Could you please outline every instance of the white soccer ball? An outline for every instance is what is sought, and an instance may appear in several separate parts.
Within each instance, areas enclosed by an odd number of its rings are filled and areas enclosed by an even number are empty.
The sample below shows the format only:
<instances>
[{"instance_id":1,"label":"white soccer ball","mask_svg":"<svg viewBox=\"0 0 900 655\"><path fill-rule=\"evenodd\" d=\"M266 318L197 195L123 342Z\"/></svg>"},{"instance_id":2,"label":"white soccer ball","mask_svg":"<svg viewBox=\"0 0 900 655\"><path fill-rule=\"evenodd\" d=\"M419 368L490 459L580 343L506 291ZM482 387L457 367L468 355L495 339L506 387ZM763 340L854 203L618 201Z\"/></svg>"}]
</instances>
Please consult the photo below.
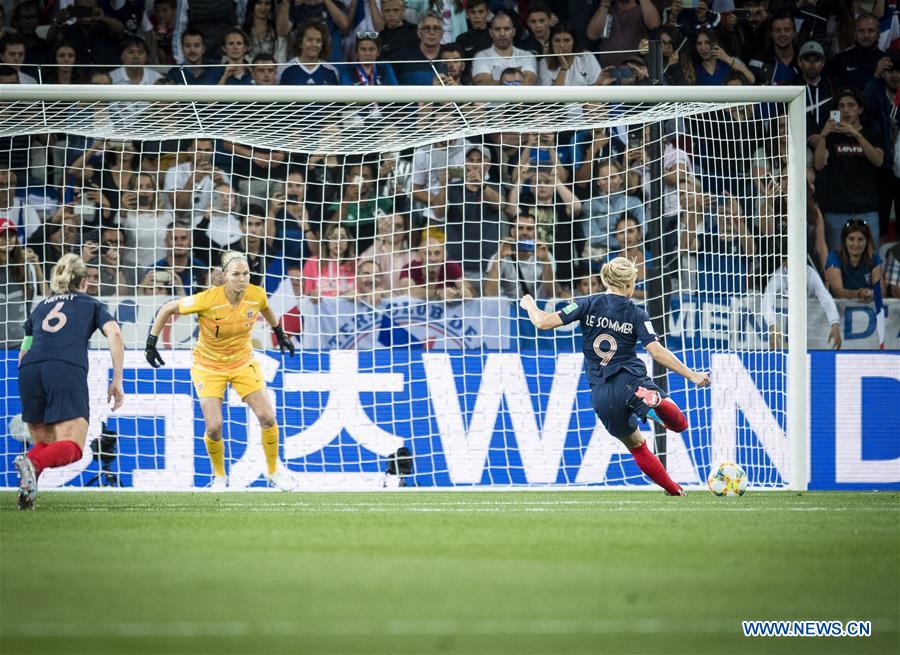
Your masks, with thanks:
<instances>
[{"instance_id":1,"label":"white soccer ball","mask_svg":"<svg viewBox=\"0 0 900 655\"><path fill-rule=\"evenodd\" d=\"M741 496L745 493L748 482L746 473L740 466L731 462L724 462L712 469L707 481L710 491L716 496Z\"/></svg>"}]
</instances>

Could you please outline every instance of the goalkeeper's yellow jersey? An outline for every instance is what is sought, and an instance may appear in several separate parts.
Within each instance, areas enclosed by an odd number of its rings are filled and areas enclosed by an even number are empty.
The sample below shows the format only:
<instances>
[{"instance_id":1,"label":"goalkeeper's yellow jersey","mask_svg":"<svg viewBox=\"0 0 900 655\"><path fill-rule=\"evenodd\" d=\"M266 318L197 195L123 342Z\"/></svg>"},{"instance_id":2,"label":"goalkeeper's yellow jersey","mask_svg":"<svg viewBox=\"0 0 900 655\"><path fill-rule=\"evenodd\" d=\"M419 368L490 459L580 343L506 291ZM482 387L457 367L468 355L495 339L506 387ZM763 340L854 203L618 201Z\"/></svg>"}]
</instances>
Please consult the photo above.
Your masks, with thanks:
<instances>
[{"instance_id":1,"label":"goalkeeper's yellow jersey","mask_svg":"<svg viewBox=\"0 0 900 655\"><path fill-rule=\"evenodd\" d=\"M249 284L239 304L232 306L227 298L222 285L181 299L177 308L180 314L198 314L199 337L193 351L194 364L217 371L232 370L252 361L251 334L259 313L267 307L266 292L259 286Z\"/></svg>"}]
</instances>

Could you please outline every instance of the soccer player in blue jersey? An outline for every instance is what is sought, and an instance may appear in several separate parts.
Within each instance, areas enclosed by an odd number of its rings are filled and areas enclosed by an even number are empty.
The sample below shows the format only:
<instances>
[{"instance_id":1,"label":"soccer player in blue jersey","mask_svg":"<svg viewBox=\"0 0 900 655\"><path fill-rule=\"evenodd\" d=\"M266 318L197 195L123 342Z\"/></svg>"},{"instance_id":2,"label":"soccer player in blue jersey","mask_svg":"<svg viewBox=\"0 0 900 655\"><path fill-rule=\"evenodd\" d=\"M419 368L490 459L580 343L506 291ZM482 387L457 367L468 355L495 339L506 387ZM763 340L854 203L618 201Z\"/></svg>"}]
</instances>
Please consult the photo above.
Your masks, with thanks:
<instances>
[{"instance_id":1,"label":"soccer player in blue jersey","mask_svg":"<svg viewBox=\"0 0 900 655\"><path fill-rule=\"evenodd\" d=\"M649 449L637 426L637 418L645 421L650 418L679 433L687 428L686 418L676 405L648 376L644 364L636 355L635 348L639 340L658 364L681 375L700 387L709 386L709 374L691 370L659 342L646 311L635 305L631 298L635 288L637 269L632 261L623 257L617 257L602 266L601 278L608 292L574 302L555 313L542 312L530 295L525 295L519 303L527 312L532 323L539 329L553 329L576 321L580 322L584 341L585 365L591 390L592 406L608 432L626 445L641 470L670 495L681 496L685 492L668 475L659 459Z\"/></svg>"},{"instance_id":2,"label":"soccer player in blue jersey","mask_svg":"<svg viewBox=\"0 0 900 655\"><path fill-rule=\"evenodd\" d=\"M95 330L100 329L108 339L112 357L113 375L108 388L108 400L113 402L113 412L120 407L124 399L122 380L124 357L123 339L118 324L97 299L85 293L88 281L86 264L78 255L66 254L58 261L52 270L50 285L53 295L44 300L32 311L25 324L25 335L20 353L18 377L23 419L27 425L34 445L26 454L16 457L14 463L20 479L18 509L33 509L39 475L46 468L59 467L80 460L86 439L89 419L88 364L88 343Z\"/></svg>"}]
</instances>

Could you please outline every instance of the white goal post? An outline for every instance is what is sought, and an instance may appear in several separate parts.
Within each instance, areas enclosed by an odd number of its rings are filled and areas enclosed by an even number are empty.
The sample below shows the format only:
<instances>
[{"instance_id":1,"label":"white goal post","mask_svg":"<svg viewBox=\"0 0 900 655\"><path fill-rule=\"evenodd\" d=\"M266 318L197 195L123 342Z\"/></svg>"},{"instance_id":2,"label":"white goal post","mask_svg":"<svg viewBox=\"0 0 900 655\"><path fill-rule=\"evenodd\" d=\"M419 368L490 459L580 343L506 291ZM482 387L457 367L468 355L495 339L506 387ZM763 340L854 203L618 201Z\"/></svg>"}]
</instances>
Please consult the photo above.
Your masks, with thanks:
<instances>
[{"instance_id":1,"label":"white goal post","mask_svg":"<svg viewBox=\"0 0 900 655\"><path fill-rule=\"evenodd\" d=\"M763 379L766 362L774 362L778 382L762 382L756 399L730 399L724 391L715 397L676 387L692 419L712 420L723 403L738 437L722 447L714 426L705 426L702 437L690 436L675 449L671 465L693 464L695 479L685 478L689 484L699 484L716 456L748 457L752 487L805 490L808 482L808 404L807 333L806 333L806 143L803 87L710 87L610 86L610 87L233 86L0 85L0 144L4 138L14 151L17 137L47 135L26 146L27 176L40 167L45 185L58 184L61 196L47 206L43 212L46 221L54 214L54 202L65 217L63 188L69 188L73 161L104 179L118 179L101 152L94 165L71 151L88 147L93 139L130 143L214 140L218 162L220 142L292 155L338 157L338 194L346 191L348 176L359 174L359 192L369 180L375 188L374 205L383 199L381 171L385 153L400 153L396 161L405 162L410 207L379 210L377 218L406 213L406 230L422 240L424 254L430 237L450 248L450 179L458 168L467 176L465 156L477 147L495 169L492 174L499 194L498 232L481 240L491 239L499 261L509 222L516 224L525 193L537 195L541 173L575 197L567 206L573 224L566 250L553 251L562 241L541 244L541 217L537 218L537 246L546 245L554 259L555 291L546 293L548 301L575 294L581 276L591 277L596 265L615 245L592 250L595 235L614 245L615 221L607 214L607 234L587 233L595 223L585 217L601 189L611 198L607 180L599 183L598 159L589 163L586 180L573 177L585 156L578 135L604 129L610 143L618 136L624 148L617 156L628 162L629 136L638 131L644 162L638 190L626 188L641 197L644 236L659 240L648 248L647 304L653 302L655 293L662 309L653 319L668 333L673 327L687 331L687 293L695 291L697 324L707 321L713 310L712 293L682 283L677 292L670 277L691 280L680 251L672 254L674 263L660 264L670 247L680 249L682 242L677 213L680 207L682 138L698 146L729 134L729 110L751 106L744 116L756 143L778 152L785 164L778 174L787 184L767 187L764 177L748 187L719 186L714 179L722 159L730 157L728 143L714 155L698 150L688 153L695 160L712 162L705 170L694 163L692 189L701 189L700 178L718 188L704 195L720 208L697 208L701 217L692 247L701 260L713 238L703 230L704 221L714 222L730 199L767 211L783 211L784 219L773 224L787 227L786 233L760 236L753 251L742 254L747 266L738 272L729 266L709 273L741 284L759 267L768 276L786 257L788 280L785 352L765 344L762 333L748 337L735 317L719 330L727 336L715 342L701 324L692 343L682 348L697 353L695 362L751 361L751 373ZM417 486L625 486L629 488L646 484L612 452L601 457L605 471L597 478L578 472L593 458L593 424L585 421L590 413L583 380L571 386L571 398L562 391L566 373L582 377L580 361L559 345L540 346L539 336L525 338L508 318L515 309L511 303L491 303L484 286L491 270L487 261L480 262L481 278L473 281L480 303L441 294L439 301L429 291L430 273L425 273L423 297L405 294L414 284L412 271L403 276L403 288L394 286L397 278L378 296L387 306L378 308L367 323L322 292L312 304L297 290L297 308L303 318L303 334L296 341L307 350L331 352L331 370L312 370L308 362L301 362L300 369L278 370L278 357L266 358L269 382L278 386L278 413L294 426L282 424L283 458L300 481L306 480L309 488L369 488L399 445L409 446L416 466ZM199 415L189 401L190 387L176 391L179 381L169 383L173 397L158 421L146 421L154 406L166 405L164 385L141 392L142 381L149 375L158 383L161 373L146 368L139 352L128 352L132 394L124 410L131 411L132 427L120 426L120 433L135 432L135 444L126 449L130 461L126 478L137 488L194 488L203 485L208 464L193 460L193 444L176 438L175 431L191 430L195 439L203 430L190 425ZM232 465L244 487L261 483L256 467L261 456L250 443L259 436L252 417L230 419L245 426L246 446L236 447ZM350 377L366 369L383 387L349 387L341 407L316 405L308 391L340 395L327 376L336 376L337 365ZM237 201L243 208L234 214L248 215L252 206L269 208L283 191L271 179L256 185L251 173ZM6 435L1 441L0 487L14 485L12 459L22 449L6 430L18 402L11 392L3 399L11 415L0 415ZM146 266L127 259L117 266L130 266L135 301L121 303L120 294L113 294L120 314L126 310L144 317L140 309L154 303L142 298L139 286ZM762 287L734 292L721 313L758 314ZM99 469L87 447L84 459L56 478L56 483L80 486ZM675 182L668 192L676 213L672 237L668 242L661 217L666 162L672 161ZM321 200L321 228L313 231L326 249L326 225L344 224L350 202L339 196L334 204L337 220L325 219L329 200ZM562 145L555 145L549 164L541 159L540 134L555 133L555 144L563 144L562 133L575 159L562 162ZM533 184L531 188L515 175L527 150L533 157ZM400 388L420 382L432 391L424 405ZM515 263L516 278L496 280L501 297L505 282L514 290L530 288ZM305 239L302 245L304 277L298 278L296 289L306 289L310 251ZM759 432L770 424L786 438L787 450ZM127 346L140 350L148 325L137 325ZM522 134L522 143L512 148L489 134ZM416 162L427 160L425 189L416 188ZM179 144L169 161L175 166L195 152ZM756 421L750 414L768 403L777 418ZM165 201L176 225L179 206L174 191ZM757 154L742 150L744 169L757 168ZM367 179L362 170L375 152L373 179ZM354 430L339 423L351 414L360 418ZM391 188L396 191L401 168L391 168ZM192 326L183 326L182 348L191 341ZM543 365L541 348L550 348L553 364ZM463 207L467 177L456 181ZM786 236L786 250L765 249ZM438 194L429 186L434 178L446 186ZM101 203L94 211L125 211L124 205L112 210ZM424 337L411 327L420 316ZM173 357L184 368L186 349ZM454 251L467 253L465 235ZM358 453L349 455L348 441L356 441ZM533 411L536 417L518 418L516 412ZM125 189L103 187L99 191L119 194ZM559 417L554 403L569 403ZM476 366L474 378L458 370ZM292 239L276 225L279 240ZM762 209L779 200L782 210ZM765 321L754 319L748 323L766 329ZM584 217L576 220L572 208L578 206ZM311 169L304 168L303 181L309 183ZM678 313L670 303L680 293ZM607 167L605 178L615 177L617 171ZM99 423L92 424L93 437L99 437ZM166 171L156 172L161 189ZM24 246L34 233L19 235ZM468 254L459 256L467 273ZM5 362L8 379L16 368ZM664 434L656 449L666 450ZM497 376L497 391L487 372ZM154 436L160 444L139 441ZM536 134L534 142L525 142L525 135ZM398 322L401 307L407 322ZM336 454L317 454L331 447ZM156 243L160 252L172 246ZM409 406L395 414L395 405ZM626 185L633 183L621 169ZM356 295L352 307L362 307ZM453 159L458 143L460 160Z\"/></svg>"}]
</instances>

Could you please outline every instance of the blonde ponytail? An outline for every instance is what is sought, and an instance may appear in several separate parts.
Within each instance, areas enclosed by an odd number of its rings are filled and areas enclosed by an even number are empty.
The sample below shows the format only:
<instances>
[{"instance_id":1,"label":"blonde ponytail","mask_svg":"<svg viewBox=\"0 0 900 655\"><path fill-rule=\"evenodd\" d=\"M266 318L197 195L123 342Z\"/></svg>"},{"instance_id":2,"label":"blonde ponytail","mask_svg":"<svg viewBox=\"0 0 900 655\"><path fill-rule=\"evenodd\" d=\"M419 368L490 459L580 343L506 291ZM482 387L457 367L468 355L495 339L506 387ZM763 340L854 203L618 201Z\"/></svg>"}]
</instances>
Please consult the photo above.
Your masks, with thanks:
<instances>
[{"instance_id":1,"label":"blonde ponytail","mask_svg":"<svg viewBox=\"0 0 900 655\"><path fill-rule=\"evenodd\" d=\"M634 262L629 259L619 256L603 265L600 273L603 284L608 288L612 287L618 290L625 291L635 283L637 276L637 268Z\"/></svg>"},{"instance_id":2,"label":"blonde ponytail","mask_svg":"<svg viewBox=\"0 0 900 655\"><path fill-rule=\"evenodd\" d=\"M54 266L51 273L50 286L51 292L59 294L66 293L73 291L78 291L82 281L87 276L87 268L85 262L77 255L71 253L62 256Z\"/></svg>"}]
</instances>

